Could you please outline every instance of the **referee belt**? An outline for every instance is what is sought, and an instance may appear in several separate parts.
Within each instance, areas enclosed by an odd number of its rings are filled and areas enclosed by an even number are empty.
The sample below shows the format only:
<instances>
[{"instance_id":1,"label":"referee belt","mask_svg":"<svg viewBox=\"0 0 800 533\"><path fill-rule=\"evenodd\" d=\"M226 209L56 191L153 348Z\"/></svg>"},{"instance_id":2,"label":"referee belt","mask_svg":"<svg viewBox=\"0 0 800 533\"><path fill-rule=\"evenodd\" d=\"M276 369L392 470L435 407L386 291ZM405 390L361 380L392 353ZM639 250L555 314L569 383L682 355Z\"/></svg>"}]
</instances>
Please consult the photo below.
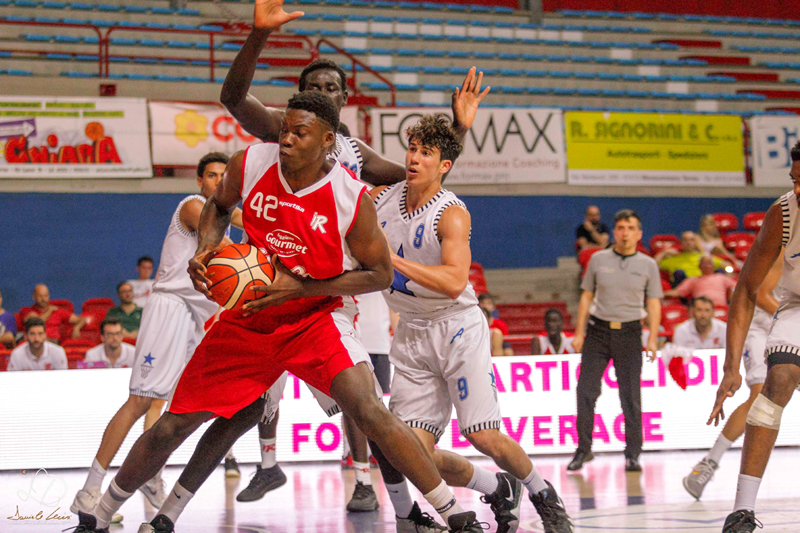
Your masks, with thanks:
<instances>
[{"instance_id":1,"label":"referee belt","mask_svg":"<svg viewBox=\"0 0 800 533\"><path fill-rule=\"evenodd\" d=\"M609 321L600 319L594 316L589 316L589 325L598 326L606 329L615 330L632 329L637 327L641 327L641 322L637 320L627 322Z\"/></svg>"}]
</instances>

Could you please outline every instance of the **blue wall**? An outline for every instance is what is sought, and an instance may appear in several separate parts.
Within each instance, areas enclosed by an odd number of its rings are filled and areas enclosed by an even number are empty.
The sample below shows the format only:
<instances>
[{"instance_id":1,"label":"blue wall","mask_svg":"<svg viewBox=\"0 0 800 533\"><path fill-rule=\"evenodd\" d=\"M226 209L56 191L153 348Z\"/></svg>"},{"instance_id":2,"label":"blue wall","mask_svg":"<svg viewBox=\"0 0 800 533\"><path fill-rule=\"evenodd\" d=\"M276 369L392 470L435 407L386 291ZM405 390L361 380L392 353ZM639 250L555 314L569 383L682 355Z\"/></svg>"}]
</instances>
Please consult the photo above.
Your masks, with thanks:
<instances>
[{"instance_id":1,"label":"blue wall","mask_svg":"<svg viewBox=\"0 0 800 533\"><path fill-rule=\"evenodd\" d=\"M51 298L68 298L78 307L87 298L105 296L115 298L114 288L119 281L136 277L135 262L142 255L150 255L158 260L169 219L178 203L186 195L166 194L4 194L0 195L0 284L5 308L13 311L30 304L33 285L44 282L50 287ZM555 266L557 257L574 254L574 233L588 204L598 204L607 224L615 211L624 207L636 210L642 217L646 242L655 233L678 233L686 229L696 229L701 215L710 212L729 211L741 217L745 212L766 210L773 200L764 198L708 199L693 198L534 197L463 197L473 217L473 257L487 268L522 268Z\"/></svg>"}]
</instances>

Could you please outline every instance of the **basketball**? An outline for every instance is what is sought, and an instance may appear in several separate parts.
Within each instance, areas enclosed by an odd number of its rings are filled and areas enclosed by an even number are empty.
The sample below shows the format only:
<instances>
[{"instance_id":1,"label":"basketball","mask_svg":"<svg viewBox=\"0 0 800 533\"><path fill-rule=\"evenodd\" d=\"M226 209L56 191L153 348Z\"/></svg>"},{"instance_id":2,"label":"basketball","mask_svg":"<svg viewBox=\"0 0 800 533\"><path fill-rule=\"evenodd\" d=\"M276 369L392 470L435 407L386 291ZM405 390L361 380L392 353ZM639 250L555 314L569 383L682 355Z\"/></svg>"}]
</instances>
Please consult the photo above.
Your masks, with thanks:
<instances>
[{"instance_id":1,"label":"basketball","mask_svg":"<svg viewBox=\"0 0 800 533\"><path fill-rule=\"evenodd\" d=\"M252 291L253 287L270 285L274 279L275 272L268 258L255 247L248 244L232 244L226 247L208 262L206 276L211 282L209 289L215 301L227 309L234 310L241 309L246 303L264 295Z\"/></svg>"}]
</instances>

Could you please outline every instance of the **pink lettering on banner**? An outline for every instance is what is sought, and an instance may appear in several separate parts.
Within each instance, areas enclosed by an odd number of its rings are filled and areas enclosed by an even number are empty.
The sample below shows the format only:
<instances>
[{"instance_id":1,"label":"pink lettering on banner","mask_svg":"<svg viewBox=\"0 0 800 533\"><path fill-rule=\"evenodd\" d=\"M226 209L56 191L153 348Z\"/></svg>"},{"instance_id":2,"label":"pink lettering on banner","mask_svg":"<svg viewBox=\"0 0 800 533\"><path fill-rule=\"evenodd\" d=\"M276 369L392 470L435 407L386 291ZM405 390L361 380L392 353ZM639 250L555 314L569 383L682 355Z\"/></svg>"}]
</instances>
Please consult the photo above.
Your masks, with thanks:
<instances>
[{"instance_id":1,"label":"pink lettering on banner","mask_svg":"<svg viewBox=\"0 0 800 533\"><path fill-rule=\"evenodd\" d=\"M576 382L578 382L580 377L581 365L580 363L579 363L576 368L575 379Z\"/></svg>"},{"instance_id":2,"label":"pink lettering on banner","mask_svg":"<svg viewBox=\"0 0 800 533\"><path fill-rule=\"evenodd\" d=\"M578 444L578 437L576 423L576 416L572 415L568 415L566 416L559 416L559 422L560 444L565 445L567 436L571 436L574 444Z\"/></svg>"},{"instance_id":3,"label":"pink lettering on banner","mask_svg":"<svg viewBox=\"0 0 800 533\"><path fill-rule=\"evenodd\" d=\"M610 376L610 372L613 363L610 361L608 365L605 370L603 378L607 386L614 389L618 388L618 384L616 380L612 380Z\"/></svg>"},{"instance_id":4,"label":"pink lettering on banner","mask_svg":"<svg viewBox=\"0 0 800 533\"><path fill-rule=\"evenodd\" d=\"M312 428L310 423L298 423L293 425L293 453L299 453L300 444L303 442L309 442L309 436L301 433L301 431L308 431Z\"/></svg>"},{"instance_id":5,"label":"pink lettering on banner","mask_svg":"<svg viewBox=\"0 0 800 533\"><path fill-rule=\"evenodd\" d=\"M658 387L666 387L666 369L662 358L660 356L658 359Z\"/></svg>"},{"instance_id":6,"label":"pink lettering on banner","mask_svg":"<svg viewBox=\"0 0 800 533\"><path fill-rule=\"evenodd\" d=\"M290 374L293 380L294 399L299 399L300 397L300 379L292 374Z\"/></svg>"},{"instance_id":7,"label":"pink lettering on banner","mask_svg":"<svg viewBox=\"0 0 800 533\"><path fill-rule=\"evenodd\" d=\"M693 386L702 383L704 376L704 365L702 360L697 357L693 357L690 361L686 366L687 386ZM691 368L693 365L697 367L697 374L695 377L691 377Z\"/></svg>"},{"instance_id":8,"label":"pink lettering on banner","mask_svg":"<svg viewBox=\"0 0 800 533\"><path fill-rule=\"evenodd\" d=\"M517 392L518 384L521 382L527 392L531 392L533 389L530 379L531 368L529 364L525 363L511 363L510 366L512 385L511 383L512 392Z\"/></svg>"},{"instance_id":9,"label":"pink lettering on banner","mask_svg":"<svg viewBox=\"0 0 800 533\"><path fill-rule=\"evenodd\" d=\"M539 424L548 424L552 423L552 417L548 416L533 416L533 438L535 446L552 446L554 443L553 439L549 437L551 427L543 427Z\"/></svg>"},{"instance_id":10,"label":"pink lettering on banner","mask_svg":"<svg viewBox=\"0 0 800 533\"><path fill-rule=\"evenodd\" d=\"M535 363L536 369L541 369L542 373L543 390L546 392L550 390L550 370L553 368L558 366L558 361L547 361L545 362L539 362Z\"/></svg>"},{"instance_id":11,"label":"pink lettering on banner","mask_svg":"<svg viewBox=\"0 0 800 533\"><path fill-rule=\"evenodd\" d=\"M502 381L500 374L497 369L496 365L493 364L493 371L495 376L496 384L496 385L498 392L505 393L506 389Z\"/></svg>"},{"instance_id":12,"label":"pink lettering on banner","mask_svg":"<svg viewBox=\"0 0 800 533\"><path fill-rule=\"evenodd\" d=\"M569 372L569 361L564 360L566 361L562 361L562 390L568 391L570 387Z\"/></svg>"},{"instance_id":13,"label":"pink lettering on banner","mask_svg":"<svg viewBox=\"0 0 800 533\"><path fill-rule=\"evenodd\" d=\"M615 436L619 441L624 442L625 440L625 435L623 427L624 423L624 414L619 414L616 418L614 422L614 432Z\"/></svg>"},{"instance_id":14,"label":"pink lettering on banner","mask_svg":"<svg viewBox=\"0 0 800 533\"><path fill-rule=\"evenodd\" d=\"M641 380L641 387L644 388L651 388L655 387L655 383L654 380Z\"/></svg>"},{"instance_id":15,"label":"pink lettering on banner","mask_svg":"<svg viewBox=\"0 0 800 533\"><path fill-rule=\"evenodd\" d=\"M593 438L602 440L605 444L610 442L610 437L604 422L602 416L598 414L595 415L594 423Z\"/></svg>"},{"instance_id":16,"label":"pink lettering on banner","mask_svg":"<svg viewBox=\"0 0 800 533\"><path fill-rule=\"evenodd\" d=\"M341 436L339 428L337 425L330 423L322 423L316 431L316 443L319 449L324 452L332 451L338 448L341 440ZM325 444L323 437L323 434L328 430L332 435L331 443Z\"/></svg>"},{"instance_id":17,"label":"pink lettering on banner","mask_svg":"<svg viewBox=\"0 0 800 533\"><path fill-rule=\"evenodd\" d=\"M525 428L527 420L527 417L521 418L520 419L516 430L514 430L512 420L507 417L503 417L503 422L507 435L514 439L517 443L521 443L521 438Z\"/></svg>"},{"instance_id":18,"label":"pink lettering on banner","mask_svg":"<svg viewBox=\"0 0 800 533\"><path fill-rule=\"evenodd\" d=\"M664 436L660 434L656 434L655 432L660 430L660 424L654 421L662 419L662 412L648 412L646 413L642 413L643 439L646 442L664 442Z\"/></svg>"},{"instance_id":19,"label":"pink lettering on banner","mask_svg":"<svg viewBox=\"0 0 800 533\"><path fill-rule=\"evenodd\" d=\"M718 359L716 355L710 357L711 385L719 385L718 368Z\"/></svg>"},{"instance_id":20,"label":"pink lettering on banner","mask_svg":"<svg viewBox=\"0 0 800 533\"><path fill-rule=\"evenodd\" d=\"M452 448L462 448L469 447L470 445L469 441L461 435L458 423L454 418L451 422Z\"/></svg>"}]
</instances>

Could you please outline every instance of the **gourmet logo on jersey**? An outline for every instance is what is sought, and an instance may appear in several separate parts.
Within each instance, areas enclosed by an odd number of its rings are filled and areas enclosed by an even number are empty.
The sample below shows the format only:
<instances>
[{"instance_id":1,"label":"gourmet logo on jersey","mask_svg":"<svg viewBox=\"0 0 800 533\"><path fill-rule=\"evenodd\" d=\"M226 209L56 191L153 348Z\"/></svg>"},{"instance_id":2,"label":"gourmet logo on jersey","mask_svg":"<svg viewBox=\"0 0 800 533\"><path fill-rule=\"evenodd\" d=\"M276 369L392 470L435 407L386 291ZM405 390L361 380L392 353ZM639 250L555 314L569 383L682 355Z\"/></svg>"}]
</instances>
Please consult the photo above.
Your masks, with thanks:
<instances>
[{"instance_id":1,"label":"gourmet logo on jersey","mask_svg":"<svg viewBox=\"0 0 800 533\"><path fill-rule=\"evenodd\" d=\"M292 257L296 255L302 255L306 253L309 248L303 244L301 239L292 233L284 230L276 230L265 235L265 240L279 257Z\"/></svg>"}]
</instances>

